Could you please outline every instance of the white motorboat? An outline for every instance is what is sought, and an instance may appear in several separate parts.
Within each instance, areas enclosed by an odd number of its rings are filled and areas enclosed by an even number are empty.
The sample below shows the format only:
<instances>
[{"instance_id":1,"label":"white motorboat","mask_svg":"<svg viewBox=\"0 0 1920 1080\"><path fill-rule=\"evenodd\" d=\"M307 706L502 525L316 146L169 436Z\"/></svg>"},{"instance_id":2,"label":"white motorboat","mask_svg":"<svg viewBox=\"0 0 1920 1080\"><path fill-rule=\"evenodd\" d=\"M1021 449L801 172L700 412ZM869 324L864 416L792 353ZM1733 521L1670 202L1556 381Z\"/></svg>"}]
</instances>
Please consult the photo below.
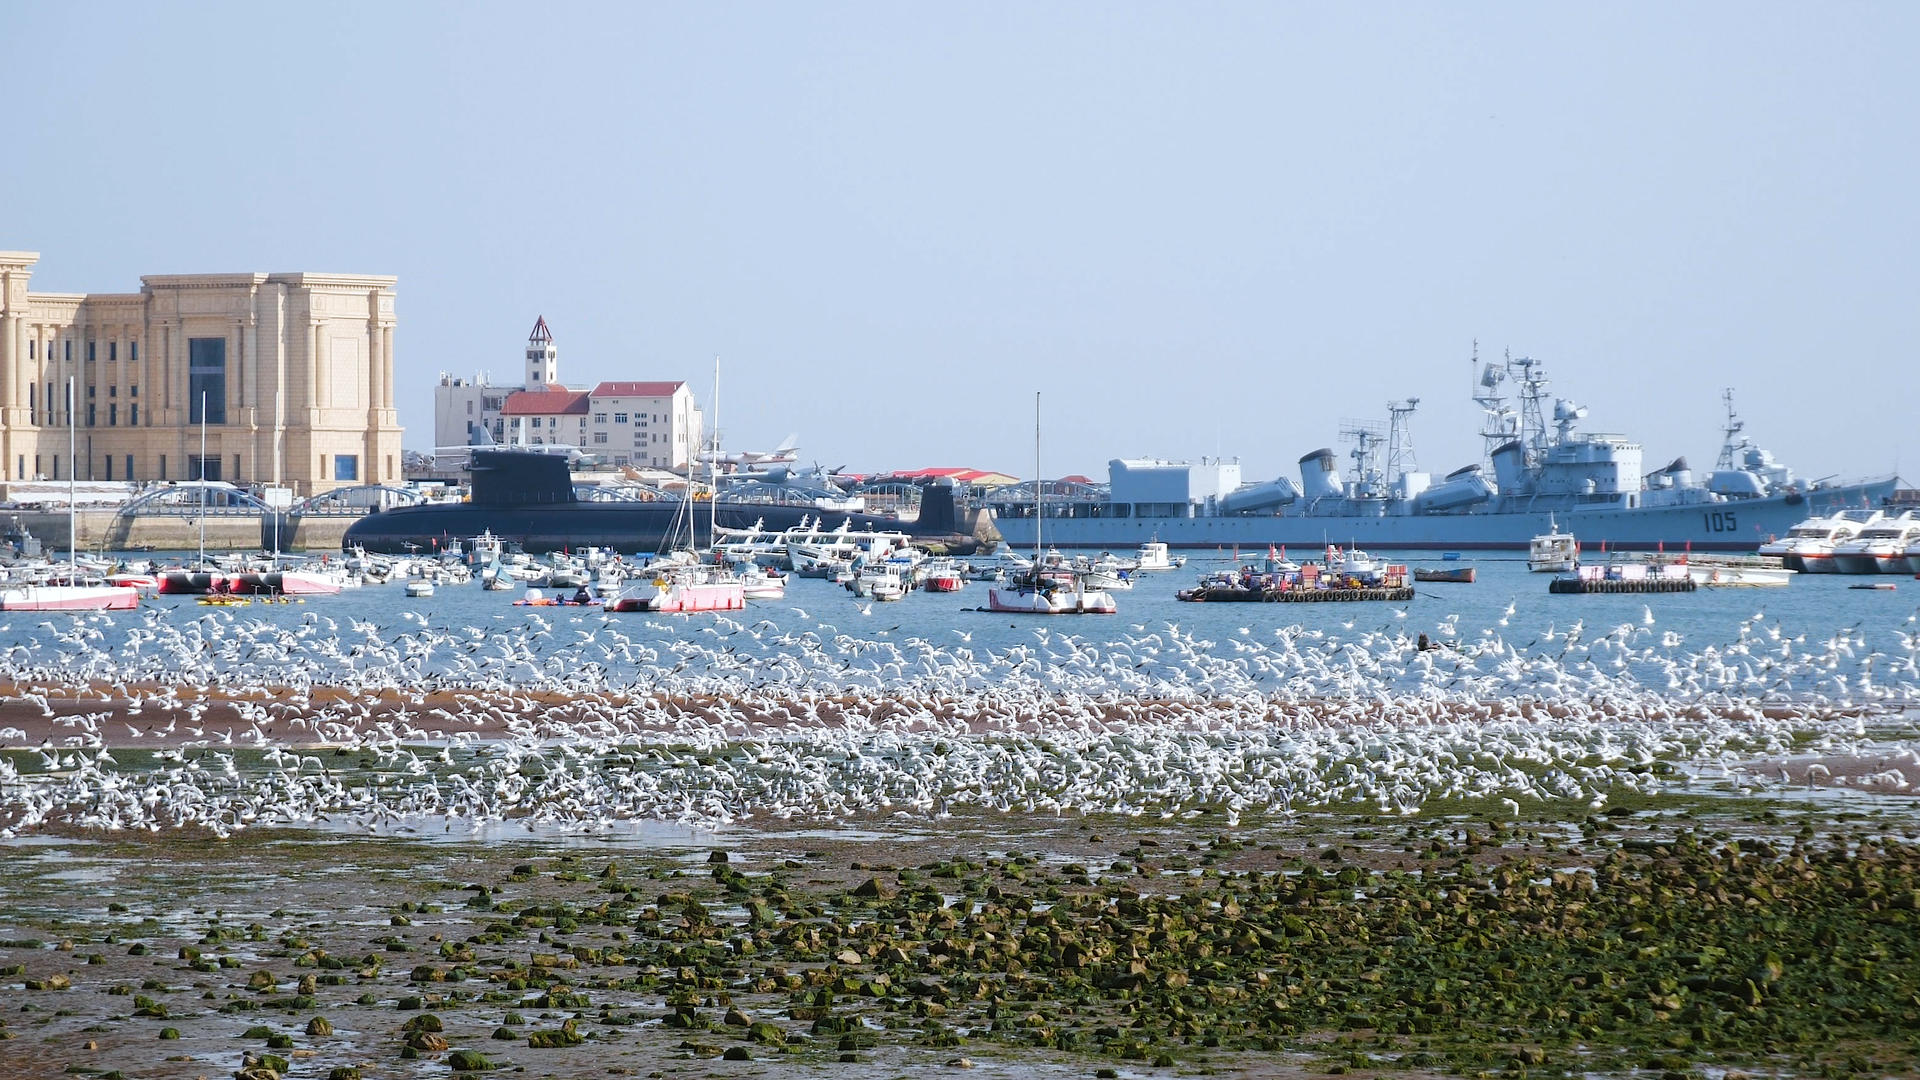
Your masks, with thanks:
<instances>
[{"instance_id":1,"label":"white motorboat","mask_svg":"<svg viewBox=\"0 0 1920 1080\"><path fill-rule=\"evenodd\" d=\"M1906 548L1907 569L1920 576L1920 539L1911 544Z\"/></svg>"},{"instance_id":2,"label":"white motorboat","mask_svg":"<svg viewBox=\"0 0 1920 1080\"><path fill-rule=\"evenodd\" d=\"M1168 544L1153 539L1140 545L1133 569L1142 572L1170 571L1184 567L1187 560L1186 555L1171 555Z\"/></svg>"},{"instance_id":3,"label":"white motorboat","mask_svg":"<svg viewBox=\"0 0 1920 1080\"><path fill-rule=\"evenodd\" d=\"M1897 517L1885 519L1863 527L1856 536L1835 545L1832 558L1836 572L1848 574L1897 573L1907 570L1907 548L1920 539L1920 516L1909 510Z\"/></svg>"},{"instance_id":4,"label":"white motorboat","mask_svg":"<svg viewBox=\"0 0 1920 1080\"><path fill-rule=\"evenodd\" d=\"M1791 528L1786 535L1761 545L1759 554L1780 556L1784 567L1802 573L1836 573L1833 557L1837 545L1854 537L1863 528L1876 523L1885 518L1881 512L1848 511L1825 517L1813 517Z\"/></svg>"},{"instance_id":5,"label":"white motorboat","mask_svg":"<svg viewBox=\"0 0 1920 1080\"><path fill-rule=\"evenodd\" d=\"M432 581L424 577L415 577L408 580L403 588L406 596L411 598L432 597L435 592L435 586Z\"/></svg>"},{"instance_id":6,"label":"white motorboat","mask_svg":"<svg viewBox=\"0 0 1920 1080\"><path fill-rule=\"evenodd\" d=\"M1530 571L1538 573L1571 573L1579 567L1579 548L1577 539L1572 535L1559 530L1556 524L1550 516L1550 533L1536 535L1530 539L1528 565Z\"/></svg>"}]
</instances>

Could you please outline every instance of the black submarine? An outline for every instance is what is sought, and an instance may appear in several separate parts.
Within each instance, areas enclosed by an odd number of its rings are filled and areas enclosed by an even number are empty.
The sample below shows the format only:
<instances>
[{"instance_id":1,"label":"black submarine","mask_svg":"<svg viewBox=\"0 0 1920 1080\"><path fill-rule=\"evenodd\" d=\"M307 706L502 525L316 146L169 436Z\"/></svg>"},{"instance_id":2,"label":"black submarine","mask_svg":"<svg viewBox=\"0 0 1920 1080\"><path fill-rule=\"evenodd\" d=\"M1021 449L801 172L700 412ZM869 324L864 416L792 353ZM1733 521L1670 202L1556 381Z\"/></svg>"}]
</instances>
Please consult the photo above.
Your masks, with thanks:
<instances>
[{"instance_id":1,"label":"black submarine","mask_svg":"<svg viewBox=\"0 0 1920 1080\"><path fill-rule=\"evenodd\" d=\"M813 507L731 498L724 492L711 502L664 495L654 500L580 498L565 457L533 451L489 448L473 450L471 457L472 489L468 501L398 507L372 513L346 529L341 547L388 554L428 550L452 540L466 541L487 532L534 554L596 545L634 553L665 551L672 537L686 537L689 509L693 515L695 535L704 535L710 510L719 528L783 530L800 525L805 518L833 528L845 519L855 531L899 531L911 535L917 544L962 556L978 550L977 538L960 530L951 481L939 481L925 489L917 521L870 513L824 514Z\"/></svg>"}]
</instances>

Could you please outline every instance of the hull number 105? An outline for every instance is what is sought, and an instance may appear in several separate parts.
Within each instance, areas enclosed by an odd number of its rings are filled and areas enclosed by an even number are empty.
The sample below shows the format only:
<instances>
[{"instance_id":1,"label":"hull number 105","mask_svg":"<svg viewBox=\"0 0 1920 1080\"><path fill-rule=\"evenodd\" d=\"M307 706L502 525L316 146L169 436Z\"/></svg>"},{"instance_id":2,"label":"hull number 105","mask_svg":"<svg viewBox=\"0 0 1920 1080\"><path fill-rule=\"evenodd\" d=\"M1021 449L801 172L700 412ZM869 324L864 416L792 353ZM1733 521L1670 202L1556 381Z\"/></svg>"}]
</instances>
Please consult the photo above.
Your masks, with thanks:
<instances>
[{"instance_id":1,"label":"hull number 105","mask_svg":"<svg viewBox=\"0 0 1920 1080\"><path fill-rule=\"evenodd\" d=\"M1733 511L1712 511L1703 513L1703 523L1707 531L1717 533L1733 532L1737 530L1737 514Z\"/></svg>"}]
</instances>

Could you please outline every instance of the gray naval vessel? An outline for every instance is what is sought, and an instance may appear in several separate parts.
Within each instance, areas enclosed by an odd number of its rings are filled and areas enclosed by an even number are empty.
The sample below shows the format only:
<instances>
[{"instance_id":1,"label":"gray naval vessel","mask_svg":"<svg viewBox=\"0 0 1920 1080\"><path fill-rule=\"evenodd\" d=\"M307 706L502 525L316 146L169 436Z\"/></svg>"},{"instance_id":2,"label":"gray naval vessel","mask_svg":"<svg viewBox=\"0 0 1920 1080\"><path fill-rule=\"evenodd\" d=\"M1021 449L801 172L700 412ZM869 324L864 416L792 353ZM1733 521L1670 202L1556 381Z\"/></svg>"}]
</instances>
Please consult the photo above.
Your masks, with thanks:
<instances>
[{"instance_id":1,"label":"gray naval vessel","mask_svg":"<svg viewBox=\"0 0 1920 1080\"><path fill-rule=\"evenodd\" d=\"M1474 398L1484 413L1485 460L1436 478L1413 467L1410 420L1418 398L1390 403L1387 423L1343 422L1340 435L1351 443L1352 475L1343 477L1334 449L1320 448L1298 459L1300 476L1243 484L1239 463L1213 459L1191 462L1113 459L1107 486L1030 482L998 492L986 501L1000 534L1016 550L1044 544L1117 550L1156 540L1178 548L1351 545L1379 549L1526 549L1532 537L1557 530L1573 534L1584 549L1751 551L1811 516L1883 505L1900 484L1894 475L1854 482L1802 479L1746 438L1727 391L1725 439L1716 467L1699 479L1684 458L1643 473L1642 446L1621 435L1575 431L1587 409L1562 398L1549 403L1548 382L1539 362L1525 356L1483 364ZM1501 389L1508 380L1516 386L1516 410Z\"/></svg>"}]
</instances>

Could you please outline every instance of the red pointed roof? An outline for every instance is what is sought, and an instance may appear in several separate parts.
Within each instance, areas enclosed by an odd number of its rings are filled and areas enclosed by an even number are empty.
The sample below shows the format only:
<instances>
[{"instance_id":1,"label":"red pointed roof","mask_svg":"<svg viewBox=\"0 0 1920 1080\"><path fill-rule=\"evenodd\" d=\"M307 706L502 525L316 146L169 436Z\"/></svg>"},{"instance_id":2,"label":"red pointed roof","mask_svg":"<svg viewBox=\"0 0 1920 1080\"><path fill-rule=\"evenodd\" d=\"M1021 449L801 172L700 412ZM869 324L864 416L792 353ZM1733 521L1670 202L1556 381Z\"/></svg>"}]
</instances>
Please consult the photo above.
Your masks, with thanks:
<instances>
[{"instance_id":1,"label":"red pointed roof","mask_svg":"<svg viewBox=\"0 0 1920 1080\"><path fill-rule=\"evenodd\" d=\"M665 398L673 396L679 389L685 385L685 381L607 381L597 385L591 392L594 397L616 397Z\"/></svg>"},{"instance_id":2,"label":"red pointed roof","mask_svg":"<svg viewBox=\"0 0 1920 1080\"><path fill-rule=\"evenodd\" d=\"M552 335L542 315L538 317L529 339L530 343L546 344L552 342Z\"/></svg>"},{"instance_id":3,"label":"red pointed roof","mask_svg":"<svg viewBox=\"0 0 1920 1080\"><path fill-rule=\"evenodd\" d=\"M507 396L501 410L503 416L585 415L589 410L589 394L584 391L571 390L557 384L550 384L544 388L515 391Z\"/></svg>"}]
</instances>

